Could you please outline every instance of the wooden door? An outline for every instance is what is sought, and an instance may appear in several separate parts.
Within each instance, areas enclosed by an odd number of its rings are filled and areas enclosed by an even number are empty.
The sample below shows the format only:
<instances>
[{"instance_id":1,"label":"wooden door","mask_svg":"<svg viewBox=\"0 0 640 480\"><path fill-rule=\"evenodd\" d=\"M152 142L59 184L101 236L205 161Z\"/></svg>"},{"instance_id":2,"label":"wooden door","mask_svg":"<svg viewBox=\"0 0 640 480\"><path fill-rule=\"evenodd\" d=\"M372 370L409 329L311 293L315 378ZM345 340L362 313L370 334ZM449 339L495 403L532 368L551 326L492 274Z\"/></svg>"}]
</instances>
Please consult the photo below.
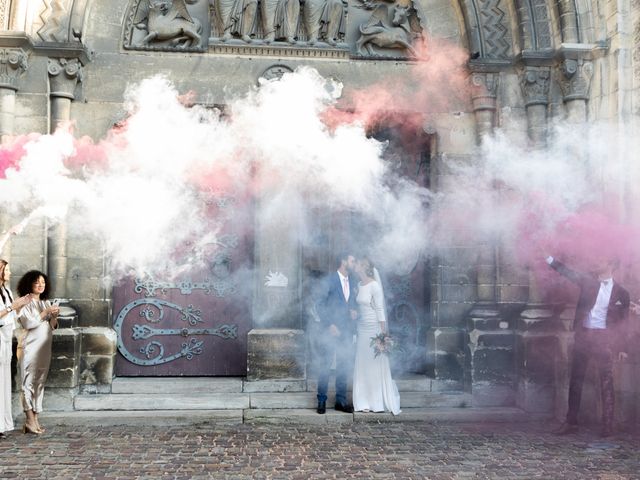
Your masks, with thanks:
<instances>
[{"instance_id":1,"label":"wooden door","mask_svg":"<svg viewBox=\"0 0 640 480\"><path fill-rule=\"evenodd\" d=\"M217 224L224 219L222 228L202 263L197 266L181 265L181 273L170 279L146 277L129 278L114 289L114 328L118 336L118 356L116 364L116 376L246 376L247 334L251 327L251 281L246 274L252 266L253 239L250 227L253 223L247 214L249 203L225 196L213 197L210 213Z\"/></svg>"}]
</instances>

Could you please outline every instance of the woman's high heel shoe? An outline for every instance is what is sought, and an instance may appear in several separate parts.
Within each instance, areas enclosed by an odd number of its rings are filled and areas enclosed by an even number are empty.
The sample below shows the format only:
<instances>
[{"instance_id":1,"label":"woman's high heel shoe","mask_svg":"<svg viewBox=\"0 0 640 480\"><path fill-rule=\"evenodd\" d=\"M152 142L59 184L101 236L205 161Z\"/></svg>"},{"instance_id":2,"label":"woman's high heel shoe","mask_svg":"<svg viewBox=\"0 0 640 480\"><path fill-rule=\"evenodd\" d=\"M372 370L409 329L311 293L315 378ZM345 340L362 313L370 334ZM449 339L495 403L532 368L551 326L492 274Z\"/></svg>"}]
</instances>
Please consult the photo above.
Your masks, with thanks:
<instances>
[{"instance_id":1,"label":"woman's high heel shoe","mask_svg":"<svg viewBox=\"0 0 640 480\"><path fill-rule=\"evenodd\" d=\"M29 427L25 424L24 424L22 429L22 433L25 434L29 433L38 435L43 433L37 430L34 430Z\"/></svg>"}]
</instances>

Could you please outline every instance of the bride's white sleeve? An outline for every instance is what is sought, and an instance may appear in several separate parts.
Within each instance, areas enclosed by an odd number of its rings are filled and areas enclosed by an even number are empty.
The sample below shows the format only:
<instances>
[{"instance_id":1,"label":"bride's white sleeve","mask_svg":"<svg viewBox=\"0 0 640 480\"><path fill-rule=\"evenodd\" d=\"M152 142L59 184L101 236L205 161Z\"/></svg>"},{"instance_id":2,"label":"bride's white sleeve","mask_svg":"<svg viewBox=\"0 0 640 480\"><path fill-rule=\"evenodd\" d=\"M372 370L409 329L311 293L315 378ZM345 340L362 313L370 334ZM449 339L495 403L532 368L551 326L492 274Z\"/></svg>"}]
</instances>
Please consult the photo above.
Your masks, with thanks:
<instances>
[{"instance_id":1,"label":"bride's white sleeve","mask_svg":"<svg viewBox=\"0 0 640 480\"><path fill-rule=\"evenodd\" d=\"M372 306L375 310L376 316L378 322L386 322L386 317L384 305L384 297L382 288L378 282L374 282L372 286Z\"/></svg>"}]
</instances>

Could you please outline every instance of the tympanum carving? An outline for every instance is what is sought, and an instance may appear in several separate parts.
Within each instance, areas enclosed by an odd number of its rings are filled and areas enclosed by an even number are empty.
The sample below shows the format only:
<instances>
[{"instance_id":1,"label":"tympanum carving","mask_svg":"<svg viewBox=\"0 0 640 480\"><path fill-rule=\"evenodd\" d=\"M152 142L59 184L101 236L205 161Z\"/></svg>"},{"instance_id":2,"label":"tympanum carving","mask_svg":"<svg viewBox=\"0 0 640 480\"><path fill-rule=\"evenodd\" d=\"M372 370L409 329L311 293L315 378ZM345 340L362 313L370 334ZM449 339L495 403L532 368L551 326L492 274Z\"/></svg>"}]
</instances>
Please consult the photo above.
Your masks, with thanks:
<instances>
[{"instance_id":1,"label":"tympanum carving","mask_svg":"<svg viewBox=\"0 0 640 480\"><path fill-rule=\"evenodd\" d=\"M201 0L138 0L132 7L130 12L131 22L125 36L125 48L156 49L196 50L202 50L203 23L191 13L186 5L196 5ZM141 36L135 32L142 32Z\"/></svg>"},{"instance_id":2,"label":"tympanum carving","mask_svg":"<svg viewBox=\"0 0 640 480\"><path fill-rule=\"evenodd\" d=\"M405 55L417 58L418 54L414 47L414 43L422 37L422 27L417 11L412 4L408 6L365 0L358 7L371 12L367 20L359 25L358 30L360 35L356 42L356 54L361 55L387 57L394 54L388 51L401 50Z\"/></svg>"},{"instance_id":3,"label":"tympanum carving","mask_svg":"<svg viewBox=\"0 0 640 480\"><path fill-rule=\"evenodd\" d=\"M325 46L347 48L344 43L346 26L346 3L341 0L211 0L212 41L243 43L257 45L281 42L285 45L327 47Z\"/></svg>"}]
</instances>

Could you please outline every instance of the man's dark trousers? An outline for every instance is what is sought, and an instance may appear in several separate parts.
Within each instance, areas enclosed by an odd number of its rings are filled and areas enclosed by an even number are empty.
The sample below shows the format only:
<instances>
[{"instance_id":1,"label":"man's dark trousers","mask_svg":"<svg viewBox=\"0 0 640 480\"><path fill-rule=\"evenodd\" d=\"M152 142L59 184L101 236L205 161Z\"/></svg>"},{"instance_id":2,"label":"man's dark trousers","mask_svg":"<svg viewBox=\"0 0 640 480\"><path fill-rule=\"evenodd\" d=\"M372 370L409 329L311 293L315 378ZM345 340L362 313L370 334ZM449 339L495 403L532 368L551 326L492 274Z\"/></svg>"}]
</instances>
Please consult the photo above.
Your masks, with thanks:
<instances>
[{"instance_id":1,"label":"man's dark trousers","mask_svg":"<svg viewBox=\"0 0 640 480\"><path fill-rule=\"evenodd\" d=\"M578 421L578 414L585 375L590 361L594 362L599 372L603 419L603 427L610 430L613 426L614 410L613 359L611 332L605 329L587 329L582 327L576 330L569 393L569 406L567 416L567 424L577 425Z\"/></svg>"}]
</instances>

